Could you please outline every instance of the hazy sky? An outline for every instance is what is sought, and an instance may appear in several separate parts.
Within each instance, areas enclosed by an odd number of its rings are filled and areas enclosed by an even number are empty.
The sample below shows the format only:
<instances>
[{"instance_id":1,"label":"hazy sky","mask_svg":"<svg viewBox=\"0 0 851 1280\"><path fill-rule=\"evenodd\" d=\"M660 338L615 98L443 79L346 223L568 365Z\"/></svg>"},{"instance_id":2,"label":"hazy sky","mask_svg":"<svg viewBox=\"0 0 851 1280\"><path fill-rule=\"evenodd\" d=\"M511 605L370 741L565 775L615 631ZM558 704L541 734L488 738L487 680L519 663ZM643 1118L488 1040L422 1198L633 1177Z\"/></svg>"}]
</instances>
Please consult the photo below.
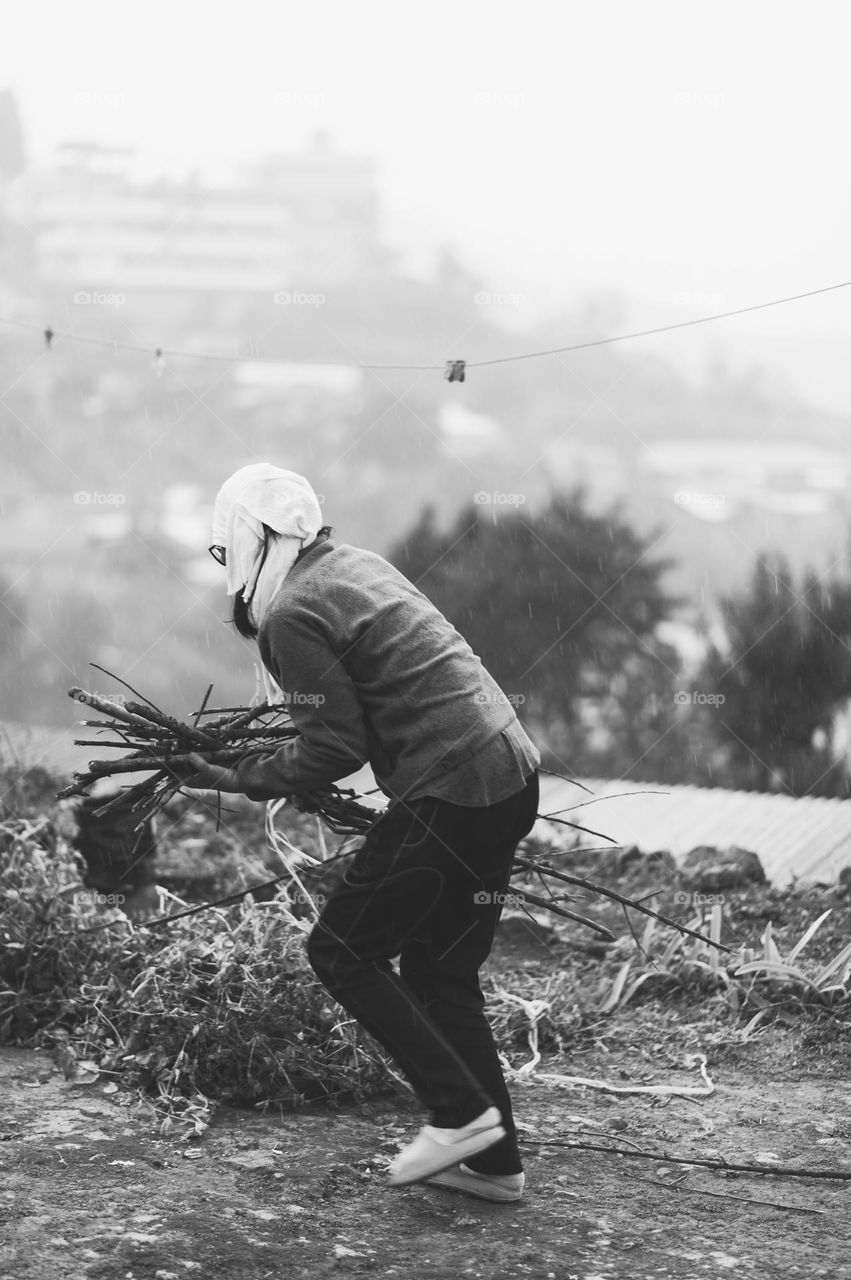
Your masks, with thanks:
<instances>
[{"instance_id":1,"label":"hazy sky","mask_svg":"<svg viewBox=\"0 0 851 1280\"><path fill-rule=\"evenodd\" d=\"M33 164L45 161L59 141L83 138L138 147L145 173L197 171L211 178L274 150L300 149L322 127L341 148L373 156L379 166L387 234L415 258L444 241L481 273L486 288L524 293L528 316L599 290L626 296L628 324L637 328L756 302L850 279L851 169L849 162L851 5L840 0L745 0L697 5L678 0L433 1L418 5L362 0L297 5L268 1L150 0L130 6L110 0L4 0L0 82L17 92ZM815 401L851 412L851 295L848 291L653 341L653 351L685 365L719 345L738 363L761 359Z\"/></svg>"}]
</instances>

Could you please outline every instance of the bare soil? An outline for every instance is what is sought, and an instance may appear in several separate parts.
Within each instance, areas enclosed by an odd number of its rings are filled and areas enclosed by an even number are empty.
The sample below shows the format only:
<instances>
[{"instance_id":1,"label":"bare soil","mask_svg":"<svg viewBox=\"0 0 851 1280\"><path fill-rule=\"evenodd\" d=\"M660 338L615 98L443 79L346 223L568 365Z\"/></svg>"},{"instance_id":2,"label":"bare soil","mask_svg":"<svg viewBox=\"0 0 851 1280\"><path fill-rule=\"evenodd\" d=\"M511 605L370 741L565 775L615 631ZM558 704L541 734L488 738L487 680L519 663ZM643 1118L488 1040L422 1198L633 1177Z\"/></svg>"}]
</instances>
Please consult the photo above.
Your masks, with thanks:
<instances>
[{"instance_id":1,"label":"bare soil","mask_svg":"<svg viewBox=\"0 0 851 1280\"><path fill-rule=\"evenodd\" d=\"M622 1094L544 1081L534 1071L511 1085L527 1177L526 1195L519 1204L497 1205L421 1184L397 1190L387 1184L386 1165L425 1120L416 1100L389 1096L361 1105L316 1103L283 1115L220 1106L206 1134L189 1140L161 1136L147 1102L129 1085L71 1083L46 1051L0 1047L0 1275L11 1280L169 1280L196 1276L237 1280L363 1276L559 1280L697 1280L851 1279L851 1026L790 1001L744 1044L722 993L684 987L637 999L610 1015L587 1020L633 944L616 956L574 926L537 931L517 919L503 921L487 971L509 992L543 991L553 974L566 978L561 1022L542 1032L540 1072L579 1075L622 1086L702 1083L689 1055L704 1053L715 1092L701 1099ZM725 896L725 942L756 946L769 920L783 954L828 906L832 912L807 949L819 964L834 956L851 935L851 893L818 884L789 893L755 885ZM661 864L630 866L622 880L627 894L660 885L659 909L684 919L676 873ZM577 1141L761 1166L766 1172L744 1174L571 1147ZM620 909L577 893L576 907L625 935ZM778 1165L845 1175L845 1180L770 1174ZM522 1018L511 1060L518 1069L531 1060ZM575 867L609 883L612 869Z\"/></svg>"},{"instance_id":2,"label":"bare soil","mask_svg":"<svg viewBox=\"0 0 851 1280\"><path fill-rule=\"evenodd\" d=\"M275 1115L221 1108L203 1138L184 1141L159 1136L145 1104L133 1092L70 1084L46 1053L16 1048L0 1049L0 1166L0 1273L12 1280L168 1280L196 1275L243 1280L337 1276L540 1278L551 1280L675 1277L679 1280L851 1277L851 1184L847 1181L721 1172L554 1145L557 1141L610 1142L688 1157L723 1156L729 1161L851 1173L851 1100L848 1089L847 1042L808 1044L806 1032L773 1025L746 1046L728 1042L693 1018L697 1012L648 1003L624 1012L587 1050L541 1063L539 1069L599 1078L615 1084L700 1083L685 1055L703 1049L716 1092L703 1100L622 1095L531 1080L513 1087L527 1176L527 1193L520 1204L496 1205L423 1184L396 1190L386 1182L386 1165L424 1120L416 1103L394 1099Z\"/></svg>"}]
</instances>

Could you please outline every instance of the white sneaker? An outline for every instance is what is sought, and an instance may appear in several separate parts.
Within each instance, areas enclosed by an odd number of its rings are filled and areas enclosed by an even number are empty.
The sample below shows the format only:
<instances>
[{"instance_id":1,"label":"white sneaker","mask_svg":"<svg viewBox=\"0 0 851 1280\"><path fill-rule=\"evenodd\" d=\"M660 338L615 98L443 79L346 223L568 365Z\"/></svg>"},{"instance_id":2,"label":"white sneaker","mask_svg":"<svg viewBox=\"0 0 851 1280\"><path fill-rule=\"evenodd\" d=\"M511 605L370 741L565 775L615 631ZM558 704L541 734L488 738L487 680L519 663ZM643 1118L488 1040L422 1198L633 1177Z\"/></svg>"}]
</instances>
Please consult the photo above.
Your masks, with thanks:
<instances>
[{"instance_id":1,"label":"white sneaker","mask_svg":"<svg viewBox=\"0 0 851 1280\"><path fill-rule=\"evenodd\" d=\"M461 1191L476 1197L492 1201L505 1202L519 1201L523 1195L525 1176L523 1172L512 1175L496 1175L480 1173L469 1168L463 1163L457 1165L425 1179L428 1184Z\"/></svg>"},{"instance_id":2,"label":"white sneaker","mask_svg":"<svg viewBox=\"0 0 851 1280\"><path fill-rule=\"evenodd\" d=\"M460 1128L448 1129L427 1125L422 1128L417 1138L399 1153L389 1167L389 1180L392 1185L404 1185L419 1181L459 1163L463 1159L490 1147L506 1136L498 1109L491 1106L477 1119Z\"/></svg>"}]
</instances>

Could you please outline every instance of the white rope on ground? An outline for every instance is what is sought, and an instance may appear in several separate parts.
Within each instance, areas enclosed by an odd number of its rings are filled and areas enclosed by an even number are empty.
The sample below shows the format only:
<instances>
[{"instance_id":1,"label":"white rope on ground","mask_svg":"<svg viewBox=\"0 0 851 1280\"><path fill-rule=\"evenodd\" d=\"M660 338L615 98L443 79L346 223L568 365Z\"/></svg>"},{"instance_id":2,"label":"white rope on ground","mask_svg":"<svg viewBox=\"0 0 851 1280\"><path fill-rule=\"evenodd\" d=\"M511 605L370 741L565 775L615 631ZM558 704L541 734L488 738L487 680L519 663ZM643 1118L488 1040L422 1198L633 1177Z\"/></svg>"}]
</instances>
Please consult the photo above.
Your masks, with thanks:
<instances>
[{"instance_id":1,"label":"white rope on ground","mask_svg":"<svg viewBox=\"0 0 851 1280\"><path fill-rule=\"evenodd\" d=\"M503 1055L499 1054L504 1067L514 1078L529 1078L542 1058L538 1046L538 1023L541 1017L551 1006L550 1002L542 1000L535 1000L529 1001L506 991L494 982L494 991L508 1002L519 1005L526 1013L530 1022L528 1041L532 1056L529 1062L518 1068L512 1068Z\"/></svg>"},{"instance_id":2,"label":"white rope on ground","mask_svg":"<svg viewBox=\"0 0 851 1280\"><path fill-rule=\"evenodd\" d=\"M530 1021L528 1041L533 1057L519 1068L512 1067L503 1053L499 1055L505 1074L519 1083L544 1082L566 1087L587 1087L620 1094L639 1094L655 1096L678 1096L688 1098L709 1097L715 1092L715 1086L706 1069L708 1061L703 1053L689 1054L685 1063L689 1068L698 1065L704 1084L700 1085L644 1085L628 1086L616 1085L600 1079L537 1071L536 1067L541 1060L538 1044L538 1024L541 1017L550 1007L550 1002L539 1000L528 1000L510 993L494 983L494 991L505 1000L524 1009Z\"/></svg>"},{"instance_id":3,"label":"white rope on ground","mask_svg":"<svg viewBox=\"0 0 851 1280\"><path fill-rule=\"evenodd\" d=\"M643 1086L619 1086L597 1079L551 1073L537 1073L536 1079L542 1081L568 1087L578 1085L621 1094L641 1094L657 1096L678 1096L688 1098L709 1097L715 1092L715 1087L706 1070L706 1057L702 1054L692 1054L690 1065L699 1064L700 1073L705 1083L698 1086L659 1085Z\"/></svg>"}]
</instances>

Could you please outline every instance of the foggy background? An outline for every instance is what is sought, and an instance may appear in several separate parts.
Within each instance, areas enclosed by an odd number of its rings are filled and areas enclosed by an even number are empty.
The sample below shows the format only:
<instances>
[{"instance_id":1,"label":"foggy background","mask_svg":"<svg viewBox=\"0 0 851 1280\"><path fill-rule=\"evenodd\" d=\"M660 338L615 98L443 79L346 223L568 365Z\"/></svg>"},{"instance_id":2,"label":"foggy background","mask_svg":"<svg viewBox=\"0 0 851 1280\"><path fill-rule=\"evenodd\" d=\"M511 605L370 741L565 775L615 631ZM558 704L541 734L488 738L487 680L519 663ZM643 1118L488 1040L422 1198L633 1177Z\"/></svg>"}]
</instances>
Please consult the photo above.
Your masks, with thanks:
<instances>
[{"instance_id":1,"label":"foggy background","mask_svg":"<svg viewBox=\"0 0 851 1280\"><path fill-rule=\"evenodd\" d=\"M782 552L793 574L845 575L849 520L851 290L597 349L470 369L463 385L441 377L444 361L494 359L697 318L836 284L851 276L847 248L851 187L846 137L848 8L840 3L685 6L669 3L342 5L150 3L135 11L86 0L6 9L0 64L0 602L0 719L66 730L77 717L67 687L108 688L88 662L105 664L179 716L193 710L211 679L221 705L247 701L254 691L256 652L232 634L222 572L207 553L212 499L222 479L243 463L265 459L308 476L338 539L391 556L455 621L500 680L523 692L527 725L562 760L679 779L709 780L707 727L685 726L682 690L710 690L709 647L726 639L722 597L751 590L760 558ZM547 535L560 501L578 518L602 577L589 599L634 580L633 565L658 561L666 594L642 619L623 608L574 652L561 648L574 533L554 551ZM551 553L544 571L530 536L510 594L536 649L520 671L502 602L518 518ZM823 744L839 734L847 696L843 668L816 720ZM532 607L522 592L544 573L562 574ZM431 370L360 369L368 364L435 365ZM829 631L847 651L839 612ZM619 749L638 720L646 735ZM811 741L812 724L796 732L800 751ZM154 356L158 348L208 357Z\"/></svg>"}]
</instances>

